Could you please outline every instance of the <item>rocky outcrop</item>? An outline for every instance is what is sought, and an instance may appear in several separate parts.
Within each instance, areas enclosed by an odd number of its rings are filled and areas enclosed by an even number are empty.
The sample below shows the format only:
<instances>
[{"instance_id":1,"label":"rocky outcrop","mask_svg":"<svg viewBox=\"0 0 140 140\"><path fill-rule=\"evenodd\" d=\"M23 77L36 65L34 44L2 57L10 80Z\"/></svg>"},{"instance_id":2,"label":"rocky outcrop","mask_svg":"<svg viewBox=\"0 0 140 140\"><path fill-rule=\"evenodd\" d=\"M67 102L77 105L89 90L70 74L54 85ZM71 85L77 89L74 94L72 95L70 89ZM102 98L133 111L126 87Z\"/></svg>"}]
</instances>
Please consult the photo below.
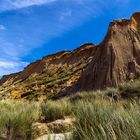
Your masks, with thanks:
<instances>
[{"instance_id":1,"label":"rocky outcrop","mask_svg":"<svg viewBox=\"0 0 140 140\"><path fill-rule=\"evenodd\" d=\"M62 133L67 132L68 132L72 130L73 125L75 121L75 120L74 118L66 117L65 118L53 121L54 122L44 123L37 123L33 124L33 129L35 129L38 133L39 134L35 137L45 136L43 135L49 135L50 133L54 134L58 134L64 132Z\"/></svg>"},{"instance_id":2,"label":"rocky outcrop","mask_svg":"<svg viewBox=\"0 0 140 140\"><path fill-rule=\"evenodd\" d=\"M4 75L0 81L0 85L4 84L5 83L10 80L14 79L21 73L19 72L20 73L15 73L8 75Z\"/></svg>"},{"instance_id":3,"label":"rocky outcrop","mask_svg":"<svg viewBox=\"0 0 140 140\"><path fill-rule=\"evenodd\" d=\"M136 13L134 13L131 18L130 23L130 27L134 30L138 32L140 32L140 13L138 12Z\"/></svg>"},{"instance_id":4,"label":"rocky outcrop","mask_svg":"<svg viewBox=\"0 0 140 140\"><path fill-rule=\"evenodd\" d=\"M69 94L70 93L78 91L87 91L101 89L108 87L115 87L119 85L121 83L138 78L140 75L140 13L134 13L130 20L126 19L119 20L113 21L110 24L107 34L102 42L96 47L98 48L95 54L93 59L88 66L76 84L69 90Z\"/></svg>"}]
</instances>

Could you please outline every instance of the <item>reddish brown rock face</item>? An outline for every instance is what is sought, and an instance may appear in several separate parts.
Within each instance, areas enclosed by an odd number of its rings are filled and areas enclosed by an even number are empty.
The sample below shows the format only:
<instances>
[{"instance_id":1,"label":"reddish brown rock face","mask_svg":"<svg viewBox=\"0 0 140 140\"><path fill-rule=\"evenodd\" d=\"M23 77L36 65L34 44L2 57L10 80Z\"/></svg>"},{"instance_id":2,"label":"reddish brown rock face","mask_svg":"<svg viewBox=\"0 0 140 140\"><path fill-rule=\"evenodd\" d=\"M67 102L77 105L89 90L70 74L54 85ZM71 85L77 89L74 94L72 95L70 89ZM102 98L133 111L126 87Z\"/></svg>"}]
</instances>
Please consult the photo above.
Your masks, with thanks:
<instances>
[{"instance_id":1,"label":"reddish brown rock face","mask_svg":"<svg viewBox=\"0 0 140 140\"><path fill-rule=\"evenodd\" d=\"M132 79L138 78L140 75L140 35L139 31L140 23L140 13L135 13L131 18L131 20L121 19L123 20L114 21L111 23L107 34L105 38L102 43L98 46L97 45L98 48L92 61L88 66L85 71L80 78L76 85L73 87L71 92L86 90L95 90L104 88L108 87L117 86L121 83Z\"/></svg>"},{"instance_id":2,"label":"reddish brown rock face","mask_svg":"<svg viewBox=\"0 0 140 140\"><path fill-rule=\"evenodd\" d=\"M131 28L135 30L135 31L139 31L140 33L140 12L136 12L138 13L135 13L132 15L130 24Z\"/></svg>"}]
</instances>

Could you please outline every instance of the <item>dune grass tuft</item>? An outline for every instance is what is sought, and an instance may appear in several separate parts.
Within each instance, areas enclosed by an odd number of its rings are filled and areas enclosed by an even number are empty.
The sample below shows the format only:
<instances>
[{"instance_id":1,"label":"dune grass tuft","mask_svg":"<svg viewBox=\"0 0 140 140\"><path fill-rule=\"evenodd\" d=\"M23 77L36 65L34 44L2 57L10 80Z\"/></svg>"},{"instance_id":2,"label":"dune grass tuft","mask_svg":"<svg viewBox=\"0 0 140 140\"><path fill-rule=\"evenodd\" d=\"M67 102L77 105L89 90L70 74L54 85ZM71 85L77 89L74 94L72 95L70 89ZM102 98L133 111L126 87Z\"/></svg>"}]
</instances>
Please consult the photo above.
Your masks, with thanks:
<instances>
[{"instance_id":1,"label":"dune grass tuft","mask_svg":"<svg viewBox=\"0 0 140 140\"><path fill-rule=\"evenodd\" d=\"M74 134L74 139L77 140L104 140L136 140L140 139L140 108L138 104L134 102L129 102L125 101L119 102L115 102L103 100L97 100L93 102L85 102L81 101L77 103L77 111L75 114L76 118Z\"/></svg>"},{"instance_id":2,"label":"dune grass tuft","mask_svg":"<svg viewBox=\"0 0 140 140\"><path fill-rule=\"evenodd\" d=\"M39 116L39 108L37 104L33 103L19 101L15 101L8 100L4 101L0 101L0 135L5 137L8 140L25 139L31 139L32 135L32 123L38 120Z\"/></svg>"},{"instance_id":3,"label":"dune grass tuft","mask_svg":"<svg viewBox=\"0 0 140 140\"><path fill-rule=\"evenodd\" d=\"M53 121L58 119L62 119L66 116L68 116L72 115L72 106L69 101L64 99L65 100L54 101L50 101L52 100L45 102L47 103L44 103L41 105L42 115L44 121L47 122Z\"/></svg>"}]
</instances>

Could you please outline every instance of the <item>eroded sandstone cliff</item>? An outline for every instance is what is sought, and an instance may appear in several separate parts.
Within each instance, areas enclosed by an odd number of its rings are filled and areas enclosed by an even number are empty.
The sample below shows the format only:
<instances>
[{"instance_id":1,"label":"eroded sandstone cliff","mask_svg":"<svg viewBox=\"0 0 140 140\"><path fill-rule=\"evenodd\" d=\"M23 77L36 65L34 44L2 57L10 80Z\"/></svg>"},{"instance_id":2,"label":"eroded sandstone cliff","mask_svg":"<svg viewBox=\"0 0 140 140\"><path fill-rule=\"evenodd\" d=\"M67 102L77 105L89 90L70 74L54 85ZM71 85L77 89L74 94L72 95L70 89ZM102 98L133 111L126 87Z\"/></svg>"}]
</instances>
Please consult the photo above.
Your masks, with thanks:
<instances>
[{"instance_id":1,"label":"eroded sandstone cliff","mask_svg":"<svg viewBox=\"0 0 140 140\"><path fill-rule=\"evenodd\" d=\"M77 83L70 89L69 94L70 92L83 91L87 91L101 89L108 87L115 87L117 86L121 83L138 78L140 75L140 13L134 13L131 18L130 20L126 19L116 20L111 22L107 33L104 39L97 47L97 51L96 51L93 59L84 72L81 76Z\"/></svg>"}]
</instances>

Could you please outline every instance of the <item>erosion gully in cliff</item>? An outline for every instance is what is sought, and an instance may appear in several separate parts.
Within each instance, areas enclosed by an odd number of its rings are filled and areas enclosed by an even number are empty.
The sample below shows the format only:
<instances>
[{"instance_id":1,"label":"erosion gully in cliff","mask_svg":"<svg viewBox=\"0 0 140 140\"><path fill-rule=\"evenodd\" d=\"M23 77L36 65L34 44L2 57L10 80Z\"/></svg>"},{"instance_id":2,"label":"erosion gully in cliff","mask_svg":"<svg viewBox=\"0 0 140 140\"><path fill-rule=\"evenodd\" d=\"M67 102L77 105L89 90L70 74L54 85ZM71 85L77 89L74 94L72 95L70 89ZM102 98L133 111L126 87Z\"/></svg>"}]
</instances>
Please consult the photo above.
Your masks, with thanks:
<instances>
[{"instance_id":1,"label":"erosion gully in cliff","mask_svg":"<svg viewBox=\"0 0 140 140\"><path fill-rule=\"evenodd\" d=\"M73 51L66 51L60 52L56 54L45 57L43 59L29 65L21 72L3 77L0 82L1 85L0 92L1 99L6 97L11 98L21 98L42 100L47 98L58 97L71 94L80 91L88 91L106 88L107 87L115 87L124 82L138 78L140 75L140 13L134 13L130 19L115 20L111 22L107 33L103 41L99 45L95 46L91 43L83 45L79 48Z\"/></svg>"}]
</instances>

